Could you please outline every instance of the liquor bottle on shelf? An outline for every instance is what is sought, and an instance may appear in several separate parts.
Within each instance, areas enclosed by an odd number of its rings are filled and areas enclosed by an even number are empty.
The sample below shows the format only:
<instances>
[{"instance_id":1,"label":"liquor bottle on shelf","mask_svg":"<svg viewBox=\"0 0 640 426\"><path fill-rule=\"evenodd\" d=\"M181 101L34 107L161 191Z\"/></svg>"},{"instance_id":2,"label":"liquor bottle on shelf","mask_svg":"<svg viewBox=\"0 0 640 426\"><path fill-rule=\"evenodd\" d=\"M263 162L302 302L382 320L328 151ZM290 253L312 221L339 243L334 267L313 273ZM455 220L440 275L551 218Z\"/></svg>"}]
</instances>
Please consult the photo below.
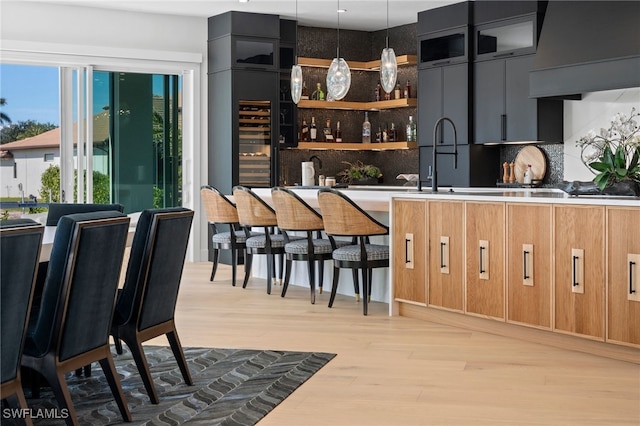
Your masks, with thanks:
<instances>
[{"instance_id":1,"label":"liquor bottle on shelf","mask_svg":"<svg viewBox=\"0 0 640 426\"><path fill-rule=\"evenodd\" d=\"M316 89L312 94L311 96L312 100L325 100L325 95L323 89L322 91L321 83L318 82L316 85Z\"/></svg>"},{"instance_id":2,"label":"liquor bottle on shelf","mask_svg":"<svg viewBox=\"0 0 640 426\"><path fill-rule=\"evenodd\" d=\"M335 138L335 142L340 143L342 142L342 132L340 126L340 121L337 121L336 124Z\"/></svg>"},{"instance_id":3,"label":"liquor bottle on shelf","mask_svg":"<svg viewBox=\"0 0 640 426\"><path fill-rule=\"evenodd\" d=\"M310 136L310 141L312 142L316 142L317 140L317 129L315 121L315 117L312 116L312 120L311 122L309 134Z\"/></svg>"},{"instance_id":4,"label":"liquor bottle on shelf","mask_svg":"<svg viewBox=\"0 0 640 426\"><path fill-rule=\"evenodd\" d=\"M401 90L400 85L401 84L397 83L394 92L394 99L400 99L401 97Z\"/></svg>"},{"instance_id":5,"label":"liquor bottle on shelf","mask_svg":"<svg viewBox=\"0 0 640 426\"><path fill-rule=\"evenodd\" d=\"M391 128L389 131L389 142L396 142L397 140L397 131L395 127L394 123L391 123Z\"/></svg>"},{"instance_id":6,"label":"liquor bottle on shelf","mask_svg":"<svg viewBox=\"0 0 640 426\"><path fill-rule=\"evenodd\" d=\"M329 118L327 118L325 128L323 129L324 141L327 142L334 142L333 132L332 131Z\"/></svg>"},{"instance_id":7,"label":"liquor bottle on shelf","mask_svg":"<svg viewBox=\"0 0 640 426\"><path fill-rule=\"evenodd\" d=\"M371 143L371 124L369 121L368 116L368 112L365 111L365 116L364 121L362 125L362 143Z\"/></svg>"},{"instance_id":8,"label":"liquor bottle on shelf","mask_svg":"<svg viewBox=\"0 0 640 426\"><path fill-rule=\"evenodd\" d=\"M391 100L391 93L384 92L384 100Z\"/></svg>"},{"instance_id":9,"label":"liquor bottle on shelf","mask_svg":"<svg viewBox=\"0 0 640 426\"><path fill-rule=\"evenodd\" d=\"M416 135L417 137L416 130L417 128L412 116L409 116L409 122L406 127L406 138L407 142L416 142Z\"/></svg>"},{"instance_id":10,"label":"liquor bottle on shelf","mask_svg":"<svg viewBox=\"0 0 640 426\"><path fill-rule=\"evenodd\" d=\"M382 131L382 135L381 140L383 142L389 142L389 130L386 124Z\"/></svg>"},{"instance_id":11,"label":"liquor bottle on shelf","mask_svg":"<svg viewBox=\"0 0 640 426\"><path fill-rule=\"evenodd\" d=\"M404 91L404 98L407 98L405 99L411 98L412 95L411 90L411 84L409 80L407 80Z\"/></svg>"},{"instance_id":12,"label":"liquor bottle on shelf","mask_svg":"<svg viewBox=\"0 0 640 426\"><path fill-rule=\"evenodd\" d=\"M300 99L307 100L309 99L308 89L306 85L306 81L303 80L302 92L301 95Z\"/></svg>"},{"instance_id":13,"label":"liquor bottle on shelf","mask_svg":"<svg viewBox=\"0 0 640 426\"><path fill-rule=\"evenodd\" d=\"M376 133L375 142L379 143L382 142L382 129L380 125L379 125Z\"/></svg>"},{"instance_id":14,"label":"liquor bottle on shelf","mask_svg":"<svg viewBox=\"0 0 640 426\"><path fill-rule=\"evenodd\" d=\"M380 83L378 82L374 90L374 99L375 101L379 101L383 98L381 98L382 88Z\"/></svg>"},{"instance_id":15,"label":"liquor bottle on shelf","mask_svg":"<svg viewBox=\"0 0 640 426\"><path fill-rule=\"evenodd\" d=\"M302 123L301 130L301 140L305 142L308 142L309 140L309 127L305 119L304 118Z\"/></svg>"}]
</instances>

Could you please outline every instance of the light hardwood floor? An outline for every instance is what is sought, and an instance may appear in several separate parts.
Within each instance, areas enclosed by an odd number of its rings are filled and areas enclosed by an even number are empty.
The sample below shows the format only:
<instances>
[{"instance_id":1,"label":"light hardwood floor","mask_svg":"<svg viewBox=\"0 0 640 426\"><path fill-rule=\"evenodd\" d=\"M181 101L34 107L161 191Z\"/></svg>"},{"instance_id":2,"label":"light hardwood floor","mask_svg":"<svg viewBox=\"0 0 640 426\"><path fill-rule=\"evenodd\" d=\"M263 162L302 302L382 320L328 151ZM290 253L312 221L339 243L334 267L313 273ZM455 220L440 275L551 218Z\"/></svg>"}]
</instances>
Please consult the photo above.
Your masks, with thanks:
<instances>
[{"instance_id":1,"label":"light hardwood floor","mask_svg":"<svg viewBox=\"0 0 640 426\"><path fill-rule=\"evenodd\" d=\"M308 289L291 285L286 298L280 298L278 286L267 296L264 279L251 279L246 289L230 286L230 267L221 265L215 282L209 282L211 263L187 263L176 311L177 325L183 346L271 349L332 352L338 355L261 421L260 426L372 425L640 425L640 365L479 332L471 331L409 318L387 316L387 304L372 303L367 317L363 317L361 306L351 298L338 296L333 308L327 308L328 291L318 297L315 305L309 304ZM146 344L167 344L166 339L158 338Z\"/></svg>"}]
</instances>

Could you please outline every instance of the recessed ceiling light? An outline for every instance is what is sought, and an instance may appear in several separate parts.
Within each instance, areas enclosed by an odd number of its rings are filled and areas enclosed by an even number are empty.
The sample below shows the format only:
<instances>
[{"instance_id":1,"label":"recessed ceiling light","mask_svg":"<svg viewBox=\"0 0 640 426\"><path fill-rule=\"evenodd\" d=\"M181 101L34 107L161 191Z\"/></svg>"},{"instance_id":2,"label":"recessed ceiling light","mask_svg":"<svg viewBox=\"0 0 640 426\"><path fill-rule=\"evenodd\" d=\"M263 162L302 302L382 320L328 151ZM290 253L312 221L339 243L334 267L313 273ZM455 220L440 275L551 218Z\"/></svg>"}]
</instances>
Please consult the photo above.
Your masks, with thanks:
<instances>
[{"instance_id":1,"label":"recessed ceiling light","mask_svg":"<svg viewBox=\"0 0 640 426\"><path fill-rule=\"evenodd\" d=\"M247 3L250 1L248 0L239 0L240 3Z\"/></svg>"},{"instance_id":2,"label":"recessed ceiling light","mask_svg":"<svg viewBox=\"0 0 640 426\"><path fill-rule=\"evenodd\" d=\"M338 9L337 12L339 13L343 13L347 12L347 9Z\"/></svg>"}]
</instances>

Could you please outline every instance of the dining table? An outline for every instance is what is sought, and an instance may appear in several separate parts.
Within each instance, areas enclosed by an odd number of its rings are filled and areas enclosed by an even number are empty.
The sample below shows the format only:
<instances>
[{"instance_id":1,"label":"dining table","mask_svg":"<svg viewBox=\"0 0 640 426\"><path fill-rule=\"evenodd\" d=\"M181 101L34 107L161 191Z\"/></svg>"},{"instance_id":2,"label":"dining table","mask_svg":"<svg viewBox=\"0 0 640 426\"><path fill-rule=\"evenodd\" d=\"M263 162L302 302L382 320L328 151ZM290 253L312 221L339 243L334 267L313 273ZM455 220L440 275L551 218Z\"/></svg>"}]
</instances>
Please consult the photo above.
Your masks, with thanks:
<instances>
[{"instance_id":1,"label":"dining table","mask_svg":"<svg viewBox=\"0 0 640 426\"><path fill-rule=\"evenodd\" d=\"M44 263L49 262L50 258L56 231L57 226L45 226L43 235L39 263ZM126 243L126 247L131 247L139 215L139 213L134 213L126 215L131 218L128 231Z\"/></svg>"}]
</instances>

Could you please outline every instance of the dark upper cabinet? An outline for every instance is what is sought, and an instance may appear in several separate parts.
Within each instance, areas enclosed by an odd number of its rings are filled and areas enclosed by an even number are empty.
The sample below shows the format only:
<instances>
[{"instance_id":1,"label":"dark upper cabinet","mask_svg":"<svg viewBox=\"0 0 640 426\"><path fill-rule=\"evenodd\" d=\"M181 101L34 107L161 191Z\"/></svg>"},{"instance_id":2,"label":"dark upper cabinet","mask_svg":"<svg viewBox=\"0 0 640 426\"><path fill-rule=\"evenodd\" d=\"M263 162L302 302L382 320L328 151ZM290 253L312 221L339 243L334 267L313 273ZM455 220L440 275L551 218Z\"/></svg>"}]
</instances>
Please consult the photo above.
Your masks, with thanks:
<instances>
[{"instance_id":1,"label":"dark upper cabinet","mask_svg":"<svg viewBox=\"0 0 640 426\"><path fill-rule=\"evenodd\" d=\"M215 72L232 68L237 69L246 69L269 70L277 71L280 67L280 50L279 46L280 28L280 21L277 15L260 14L239 12L228 12L208 19L208 46L209 72Z\"/></svg>"},{"instance_id":2,"label":"dark upper cabinet","mask_svg":"<svg viewBox=\"0 0 640 426\"><path fill-rule=\"evenodd\" d=\"M449 65L455 63L464 62L468 61L469 56L468 35L468 27L459 27L459 28L428 34L421 37L419 41L419 68L434 67Z\"/></svg>"},{"instance_id":3,"label":"dark upper cabinet","mask_svg":"<svg viewBox=\"0 0 640 426\"><path fill-rule=\"evenodd\" d=\"M537 23L536 14L500 22L476 26L474 29L475 33L475 47L474 52L476 61L481 60L501 58L518 55L535 53L537 41Z\"/></svg>"},{"instance_id":4,"label":"dark upper cabinet","mask_svg":"<svg viewBox=\"0 0 640 426\"><path fill-rule=\"evenodd\" d=\"M472 22L472 6L474 2L466 1L431 9L418 13L417 35L421 35L463 26L468 25Z\"/></svg>"},{"instance_id":5,"label":"dark upper cabinet","mask_svg":"<svg viewBox=\"0 0 640 426\"><path fill-rule=\"evenodd\" d=\"M451 119L456 125L457 140L458 144L469 144L469 133L470 103L468 62L460 64L424 69L419 71L419 85L418 100L420 107L418 111L418 142L420 146L433 145L434 141L434 127L439 118L445 116ZM439 129L436 144L452 145L454 141L454 134L451 126L447 122Z\"/></svg>"},{"instance_id":6,"label":"dark upper cabinet","mask_svg":"<svg viewBox=\"0 0 640 426\"><path fill-rule=\"evenodd\" d=\"M563 101L555 99L537 99L529 97L529 73L534 63L534 54L487 61L479 61L474 64L474 142L480 143L524 142L528 141L545 142L563 142Z\"/></svg>"}]
</instances>

